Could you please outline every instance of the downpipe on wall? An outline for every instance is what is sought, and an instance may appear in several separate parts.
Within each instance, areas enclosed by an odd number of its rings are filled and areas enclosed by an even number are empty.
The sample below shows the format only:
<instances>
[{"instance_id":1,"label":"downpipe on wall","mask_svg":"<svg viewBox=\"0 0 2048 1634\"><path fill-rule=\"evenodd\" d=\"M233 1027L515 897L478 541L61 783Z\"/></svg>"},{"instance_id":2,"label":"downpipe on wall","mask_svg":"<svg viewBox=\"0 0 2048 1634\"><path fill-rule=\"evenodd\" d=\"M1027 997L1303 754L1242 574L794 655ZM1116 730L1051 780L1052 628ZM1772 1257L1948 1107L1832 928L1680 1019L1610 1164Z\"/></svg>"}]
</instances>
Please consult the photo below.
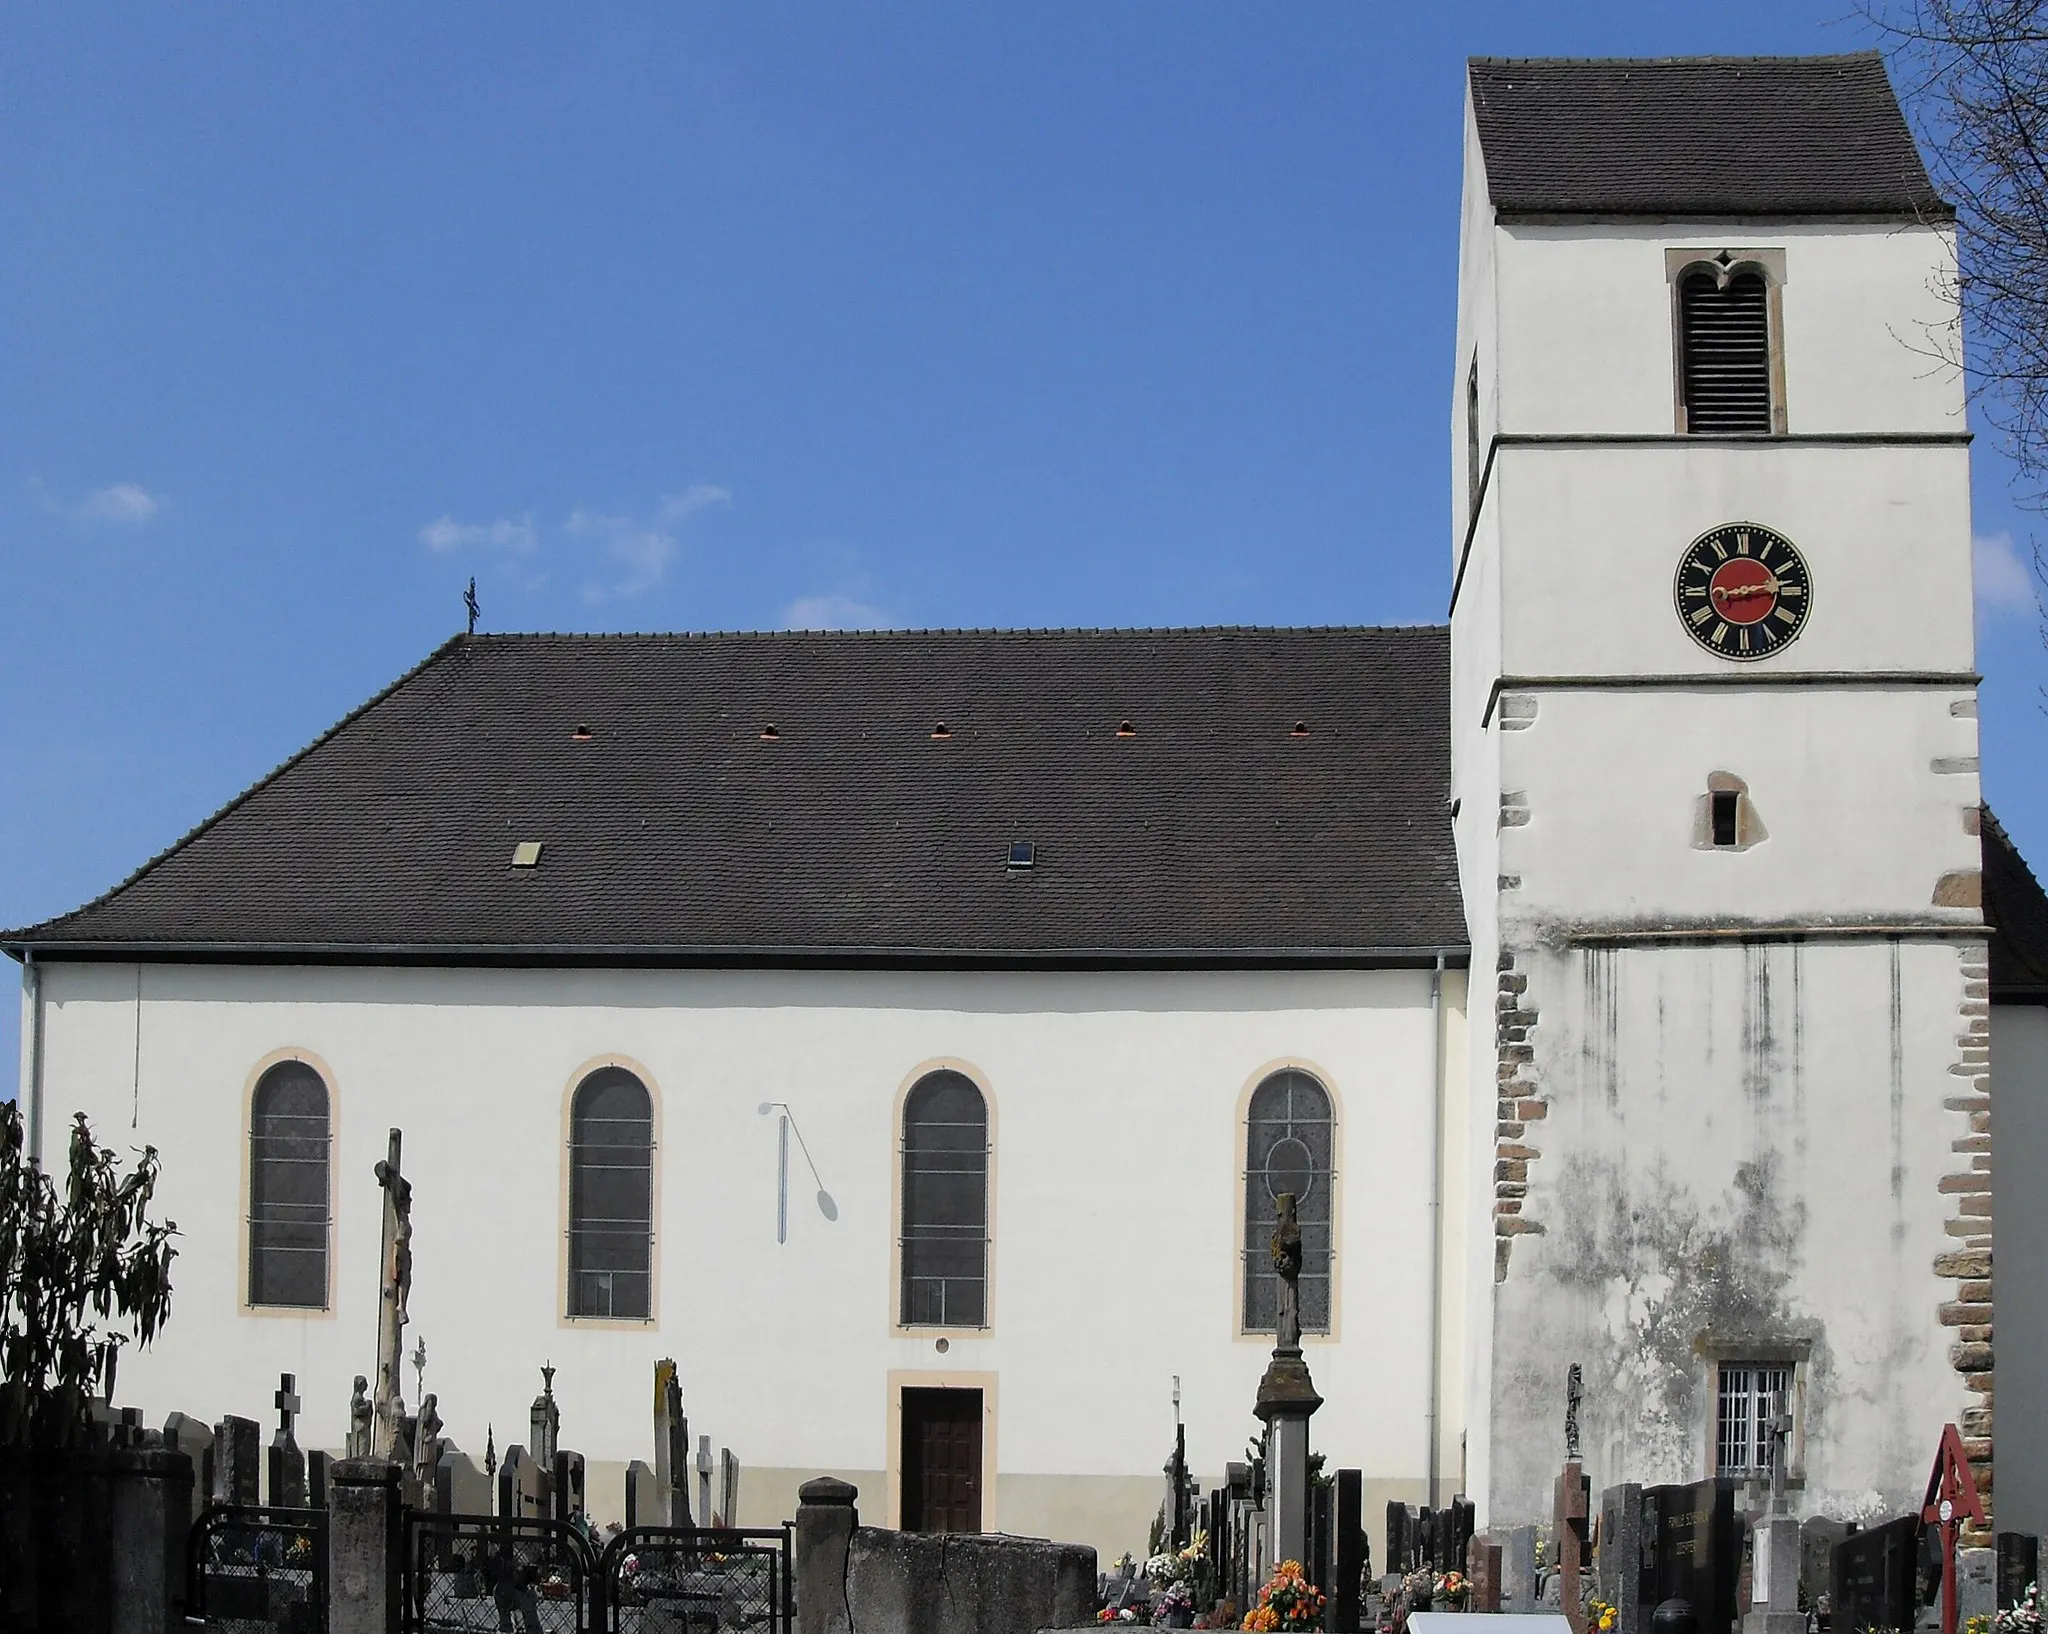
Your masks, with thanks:
<instances>
[{"instance_id":1,"label":"downpipe on wall","mask_svg":"<svg viewBox=\"0 0 2048 1634\"><path fill-rule=\"evenodd\" d=\"M1443 1257L1442 1224L1444 1109L1443 984L1446 958L1440 952L1435 959L1431 987L1433 1123L1429 1221L1431 1245L1429 1375L1427 1423L1427 1502L1432 1511L1440 1507L1440 1447Z\"/></svg>"},{"instance_id":2,"label":"downpipe on wall","mask_svg":"<svg viewBox=\"0 0 2048 1634\"><path fill-rule=\"evenodd\" d=\"M23 951L23 980L28 1003L28 1055L25 1091L28 1157L33 1165L41 1166L44 1114L43 1069L44 1044L42 970L32 949Z\"/></svg>"}]
</instances>

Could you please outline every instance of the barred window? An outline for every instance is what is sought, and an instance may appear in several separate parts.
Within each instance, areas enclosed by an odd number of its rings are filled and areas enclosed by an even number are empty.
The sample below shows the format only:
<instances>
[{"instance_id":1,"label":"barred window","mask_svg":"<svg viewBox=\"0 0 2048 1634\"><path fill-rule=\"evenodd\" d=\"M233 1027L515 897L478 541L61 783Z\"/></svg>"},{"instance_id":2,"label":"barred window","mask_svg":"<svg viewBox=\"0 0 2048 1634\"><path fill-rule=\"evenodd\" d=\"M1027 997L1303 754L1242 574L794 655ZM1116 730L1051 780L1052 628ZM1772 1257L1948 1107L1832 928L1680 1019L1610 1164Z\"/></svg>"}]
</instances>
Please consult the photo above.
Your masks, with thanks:
<instances>
[{"instance_id":1,"label":"barred window","mask_svg":"<svg viewBox=\"0 0 2048 1634\"><path fill-rule=\"evenodd\" d=\"M902 1130L901 1323L905 1326L985 1327L986 1323L989 1147L987 1109L979 1088L961 1072L940 1069L919 1079L906 1098Z\"/></svg>"},{"instance_id":2,"label":"barred window","mask_svg":"<svg viewBox=\"0 0 2048 1634\"><path fill-rule=\"evenodd\" d=\"M302 1061L286 1061L270 1067L259 1079L252 1098L250 1140L249 1253L249 1302L255 1305L324 1310L328 1302L330 1112L327 1086L317 1070Z\"/></svg>"},{"instance_id":3,"label":"barred window","mask_svg":"<svg viewBox=\"0 0 2048 1634\"><path fill-rule=\"evenodd\" d=\"M1300 1319L1303 1330L1326 1332L1330 1329L1333 1245L1334 1137L1332 1105L1327 1089L1309 1072L1290 1067L1270 1075L1254 1091L1249 1108L1244 1183L1244 1250L1243 1325L1246 1332L1271 1332L1277 1328L1278 1284L1271 1253L1278 1195L1292 1191L1302 1238L1303 1262L1298 1281Z\"/></svg>"},{"instance_id":4,"label":"barred window","mask_svg":"<svg viewBox=\"0 0 2048 1634\"><path fill-rule=\"evenodd\" d=\"M577 1088L571 1101L568 1314L573 1317L647 1319L651 1312L653 1126L651 1097L640 1079L623 1067L609 1066L591 1073Z\"/></svg>"},{"instance_id":5,"label":"barred window","mask_svg":"<svg viewBox=\"0 0 2048 1634\"><path fill-rule=\"evenodd\" d=\"M1769 292L1764 275L1748 268L1729 275L1706 265L1686 272L1678 282L1681 393L1687 434L1768 433L1774 429Z\"/></svg>"},{"instance_id":6,"label":"barred window","mask_svg":"<svg viewBox=\"0 0 2048 1634\"><path fill-rule=\"evenodd\" d=\"M1717 1415L1717 1474L1758 1478L1769 1475L1775 1458L1776 1441L1770 1430L1770 1421L1780 1402L1788 1416L1791 1412L1793 1367L1785 1362L1723 1362L1719 1368Z\"/></svg>"}]
</instances>

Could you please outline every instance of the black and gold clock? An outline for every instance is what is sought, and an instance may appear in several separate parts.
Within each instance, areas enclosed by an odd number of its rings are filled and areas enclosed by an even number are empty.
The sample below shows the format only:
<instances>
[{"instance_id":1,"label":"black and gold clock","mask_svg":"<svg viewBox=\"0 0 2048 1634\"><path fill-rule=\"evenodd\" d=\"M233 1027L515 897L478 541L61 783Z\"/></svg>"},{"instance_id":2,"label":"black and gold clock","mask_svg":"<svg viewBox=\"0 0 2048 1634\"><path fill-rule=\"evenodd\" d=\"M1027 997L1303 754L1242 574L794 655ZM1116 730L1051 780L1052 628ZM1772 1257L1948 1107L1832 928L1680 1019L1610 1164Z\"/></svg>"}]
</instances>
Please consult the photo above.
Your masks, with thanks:
<instances>
[{"instance_id":1,"label":"black and gold clock","mask_svg":"<svg viewBox=\"0 0 2048 1634\"><path fill-rule=\"evenodd\" d=\"M1674 581L1675 604L1681 623L1696 642L1721 658L1750 662L1774 655L1798 637L1809 615L1812 589L1808 566L1799 551L1781 534L1750 522L1721 525L1701 535L1683 554Z\"/></svg>"}]
</instances>

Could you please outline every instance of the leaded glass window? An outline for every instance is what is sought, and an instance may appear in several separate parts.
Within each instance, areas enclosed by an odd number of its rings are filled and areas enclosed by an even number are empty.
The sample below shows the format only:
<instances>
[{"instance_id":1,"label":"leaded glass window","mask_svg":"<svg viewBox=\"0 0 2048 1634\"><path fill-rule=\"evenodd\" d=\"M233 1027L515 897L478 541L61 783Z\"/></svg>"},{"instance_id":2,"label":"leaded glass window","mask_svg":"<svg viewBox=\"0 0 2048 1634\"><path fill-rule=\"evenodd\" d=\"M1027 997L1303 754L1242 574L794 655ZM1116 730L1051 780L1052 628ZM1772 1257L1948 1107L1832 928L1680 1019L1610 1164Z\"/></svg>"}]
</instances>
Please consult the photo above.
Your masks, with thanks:
<instances>
[{"instance_id":1,"label":"leaded glass window","mask_svg":"<svg viewBox=\"0 0 2048 1634\"><path fill-rule=\"evenodd\" d=\"M330 1112L327 1087L317 1070L300 1061L286 1061L270 1067L258 1081L251 1102L249 1228L249 1298L251 1305L324 1309L328 1299Z\"/></svg>"},{"instance_id":2,"label":"leaded glass window","mask_svg":"<svg viewBox=\"0 0 2048 1634\"><path fill-rule=\"evenodd\" d=\"M1244 1245L1243 1324L1247 1332L1273 1331L1277 1325L1277 1278L1270 1253L1279 1194L1294 1192L1304 1259L1298 1281L1300 1318L1303 1331L1327 1332L1330 1328L1333 1243L1334 1136L1331 1098L1322 1084L1306 1071L1290 1067L1270 1075L1254 1090L1248 1114L1244 1184Z\"/></svg>"},{"instance_id":3,"label":"leaded glass window","mask_svg":"<svg viewBox=\"0 0 2048 1634\"><path fill-rule=\"evenodd\" d=\"M571 1102L568 1313L573 1317L645 1319L651 1314L653 1128L651 1096L638 1077L615 1065L591 1073L577 1088Z\"/></svg>"},{"instance_id":4,"label":"leaded glass window","mask_svg":"<svg viewBox=\"0 0 2048 1634\"><path fill-rule=\"evenodd\" d=\"M1769 1475L1775 1458L1776 1440L1770 1432L1770 1421L1780 1402L1789 1415L1793 1373L1791 1364L1780 1362L1732 1362L1720 1364L1717 1411L1717 1470L1718 1474L1761 1477Z\"/></svg>"},{"instance_id":5,"label":"leaded glass window","mask_svg":"<svg viewBox=\"0 0 2048 1634\"><path fill-rule=\"evenodd\" d=\"M978 1086L958 1071L940 1070L920 1078L906 1099L902 1138L901 1321L906 1326L982 1327L986 1325L989 1142L986 1106Z\"/></svg>"}]
</instances>

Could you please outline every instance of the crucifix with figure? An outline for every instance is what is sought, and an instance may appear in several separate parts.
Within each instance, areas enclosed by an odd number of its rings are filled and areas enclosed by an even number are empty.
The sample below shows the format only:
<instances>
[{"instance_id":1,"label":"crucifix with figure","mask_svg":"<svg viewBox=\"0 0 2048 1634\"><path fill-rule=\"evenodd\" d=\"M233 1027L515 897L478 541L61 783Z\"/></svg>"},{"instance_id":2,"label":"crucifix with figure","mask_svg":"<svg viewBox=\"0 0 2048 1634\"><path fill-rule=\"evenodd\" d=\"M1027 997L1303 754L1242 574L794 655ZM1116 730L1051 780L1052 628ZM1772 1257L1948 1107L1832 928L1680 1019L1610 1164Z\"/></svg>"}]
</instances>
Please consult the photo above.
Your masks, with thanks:
<instances>
[{"instance_id":1,"label":"crucifix with figure","mask_svg":"<svg viewBox=\"0 0 2048 1634\"><path fill-rule=\"evenodd\" d=\"M389 1132L387 1158L376 1165L374 1172L383 1193L380 1269L381 1275L371 1457L388 1460L397 1456L404 1414L402 1394L403 1340L411 1278L410 1223L411 1188L401 1171L402 1132L394 1127Z\"/></svg>"}]
</instances>

